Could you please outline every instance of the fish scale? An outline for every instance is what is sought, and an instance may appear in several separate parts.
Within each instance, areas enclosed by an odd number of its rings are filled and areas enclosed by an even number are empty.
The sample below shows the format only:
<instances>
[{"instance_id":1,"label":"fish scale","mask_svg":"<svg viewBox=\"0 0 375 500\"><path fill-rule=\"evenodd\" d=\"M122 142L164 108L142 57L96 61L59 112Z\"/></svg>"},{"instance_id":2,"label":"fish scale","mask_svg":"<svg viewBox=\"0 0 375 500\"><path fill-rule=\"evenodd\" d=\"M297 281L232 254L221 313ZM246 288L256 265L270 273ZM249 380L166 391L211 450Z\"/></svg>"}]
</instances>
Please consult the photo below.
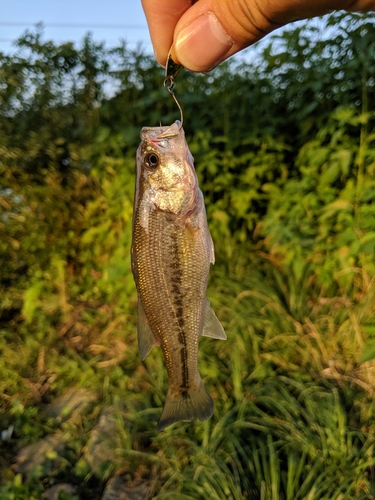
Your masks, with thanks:
<instances>
[{"instance_id":1,"label":"fish scale","mask_svg":"<svg viewBox=\"0 0 375 500\"><path fill-rule=\"evenodd\" d=\"M208 277L208 265L207 252L204 260L197 255L197 249L205 242L199 241L199 232L195 230L189 231L187 236L185 229L177 224L172 224L165 213L155 211L149 218L149 228L148 232L138 224L135 233L135 241L139 243L140 250L138 254L137 262L138 274L143 277L140 281L140 292L145 313L149 321L152 331L164 331L159 340L165 357L170 351L177 354L167 359L167 369L169 378L171 382L170 387L173 392L178 392L183 383L183 371L188 371L190 379L186 381L193 385L198 383L198 338L203 319L202 314ZM182 364L181 353L181 347L185 347L188 351L184 356ZM176 333L181 333L183 337L182 343Z\"/></svg>"}]
</instances>

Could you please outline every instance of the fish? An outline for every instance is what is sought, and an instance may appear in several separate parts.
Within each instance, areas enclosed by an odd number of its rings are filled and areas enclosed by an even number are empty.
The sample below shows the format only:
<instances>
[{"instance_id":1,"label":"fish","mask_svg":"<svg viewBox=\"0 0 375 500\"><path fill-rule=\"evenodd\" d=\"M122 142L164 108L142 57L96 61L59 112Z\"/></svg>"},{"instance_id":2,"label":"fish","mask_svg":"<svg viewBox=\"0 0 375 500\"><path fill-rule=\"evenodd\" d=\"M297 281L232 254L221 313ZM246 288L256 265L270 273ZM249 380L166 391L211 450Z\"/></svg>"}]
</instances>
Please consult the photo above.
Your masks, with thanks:
<instances>
[{"instance_id":1,"label":"fish","mask_svg":"<svg viewBox=\"0 0 375 500\"><path fill-rule=\"evenodd\" d=\"M158 432L177 421L208 420L214 413L214 403L207 391L198 371L198 344L200 335L225 340L227 335L207 300L206 295L210 264L215 262L213 241L208 227L203 195L199 187L193 157L189 150L181 123L177 120L171 126L145 127L141 129L141 142L137 151L137 167L133 219L131 257L133 274L138 294L138 345L143 361L155 346L161 347L168 375L168 390L162 412L157 427Z\"/></svg>"}]
</instances>

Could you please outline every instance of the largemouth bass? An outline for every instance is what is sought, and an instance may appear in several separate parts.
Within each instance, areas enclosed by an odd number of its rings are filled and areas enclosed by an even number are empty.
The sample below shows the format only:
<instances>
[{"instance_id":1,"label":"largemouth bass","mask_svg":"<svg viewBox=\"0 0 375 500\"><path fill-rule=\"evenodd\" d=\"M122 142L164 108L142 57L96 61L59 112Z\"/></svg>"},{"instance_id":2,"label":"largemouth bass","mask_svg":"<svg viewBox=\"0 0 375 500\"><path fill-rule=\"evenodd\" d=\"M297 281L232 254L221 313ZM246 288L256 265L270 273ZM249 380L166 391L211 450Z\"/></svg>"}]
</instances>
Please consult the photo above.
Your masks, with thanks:
<instances>
[{"instance_id":1,"label":"largemouth bass","mask_svg":"<svg viewBox=\"0 0 375 500\"><path fill-rule=\"evenodd\" d=\"M175 422L195 419L206 420L212 416L214 409L213 401L207 392L198 370L198 342L201 335L225 340L227 336L206 298L206 292L210 263L214 263L214 247L207 223L203 196L199 187L192 156L188 148L180 122L176 121L173 125L145 128L141 132L141 143L137 152L137 174L133 221L132 268L138 294L138 342L141 355L144 360L154 346L161 346L168 374L169 387L164 406L157 428L161 430Z\"/></svg>"}]
</instances>

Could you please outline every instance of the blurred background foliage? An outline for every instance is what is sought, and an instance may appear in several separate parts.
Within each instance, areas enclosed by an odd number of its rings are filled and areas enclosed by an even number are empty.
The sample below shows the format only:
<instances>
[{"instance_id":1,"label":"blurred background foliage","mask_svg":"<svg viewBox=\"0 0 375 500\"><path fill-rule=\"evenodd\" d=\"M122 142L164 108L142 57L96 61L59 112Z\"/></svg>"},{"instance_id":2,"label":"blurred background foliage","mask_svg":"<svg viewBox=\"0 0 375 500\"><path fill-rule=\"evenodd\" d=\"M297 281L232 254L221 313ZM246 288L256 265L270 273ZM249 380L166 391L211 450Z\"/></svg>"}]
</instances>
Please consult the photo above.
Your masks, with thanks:
<instances>
[{"instance_id":1,"label":"blurred background foliage","mask_svg":"<svg viewBox=\"0 0 375 500\"><path fill-rule=\"evenodd\" d=\"M13 55L0 54L0 361L1 499L75 498L129 498L307 500L375 499L374 411L375 297L375 17L337 14L320 23L306 23L267 38L251 66L238 59L220 65L210 76L182 72L175 87L184 112L186 133L204 195L217 257L207 294L228 334L227 343L203 339L200 344L200 371L217 404L214 417L205 423L180 423L157 435L155 426L168 384L160 350L155 350L142 364L136 344L136 295L130 268L131 225L136 151L141 127L172 123L177 117L176 106L163 87L163 72L151 57L122 45L111 51L87 35L80 47L44 41L42 31L26 32ZM52 489L62 484L60 493Z\"/></svg>"}]
</instances>

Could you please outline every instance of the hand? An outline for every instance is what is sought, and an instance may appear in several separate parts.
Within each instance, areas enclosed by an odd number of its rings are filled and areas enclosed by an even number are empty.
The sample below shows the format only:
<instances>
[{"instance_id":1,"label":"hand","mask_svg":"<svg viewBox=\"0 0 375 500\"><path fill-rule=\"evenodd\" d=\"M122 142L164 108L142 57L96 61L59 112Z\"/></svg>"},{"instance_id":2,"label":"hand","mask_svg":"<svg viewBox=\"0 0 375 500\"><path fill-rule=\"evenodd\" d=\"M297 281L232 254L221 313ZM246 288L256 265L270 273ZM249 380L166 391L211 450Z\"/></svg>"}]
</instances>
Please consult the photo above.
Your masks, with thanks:
<instances>
[{"instance_id":1,"label":"hand","mask_svg":"<svg viewBox=\"0 0 375 500\"><path fill-rule=\"evenodd\" d=\"M293 21L322 15L335 10L359 11L367 12L375 9L375 0L200 0L196 2L192 0L142 0L156 57L159 63L164 66L173 41L172 59L192 71L202 72L212 69L227 58L254 43L275 29Z\"/></svg>"}]
</instances>

